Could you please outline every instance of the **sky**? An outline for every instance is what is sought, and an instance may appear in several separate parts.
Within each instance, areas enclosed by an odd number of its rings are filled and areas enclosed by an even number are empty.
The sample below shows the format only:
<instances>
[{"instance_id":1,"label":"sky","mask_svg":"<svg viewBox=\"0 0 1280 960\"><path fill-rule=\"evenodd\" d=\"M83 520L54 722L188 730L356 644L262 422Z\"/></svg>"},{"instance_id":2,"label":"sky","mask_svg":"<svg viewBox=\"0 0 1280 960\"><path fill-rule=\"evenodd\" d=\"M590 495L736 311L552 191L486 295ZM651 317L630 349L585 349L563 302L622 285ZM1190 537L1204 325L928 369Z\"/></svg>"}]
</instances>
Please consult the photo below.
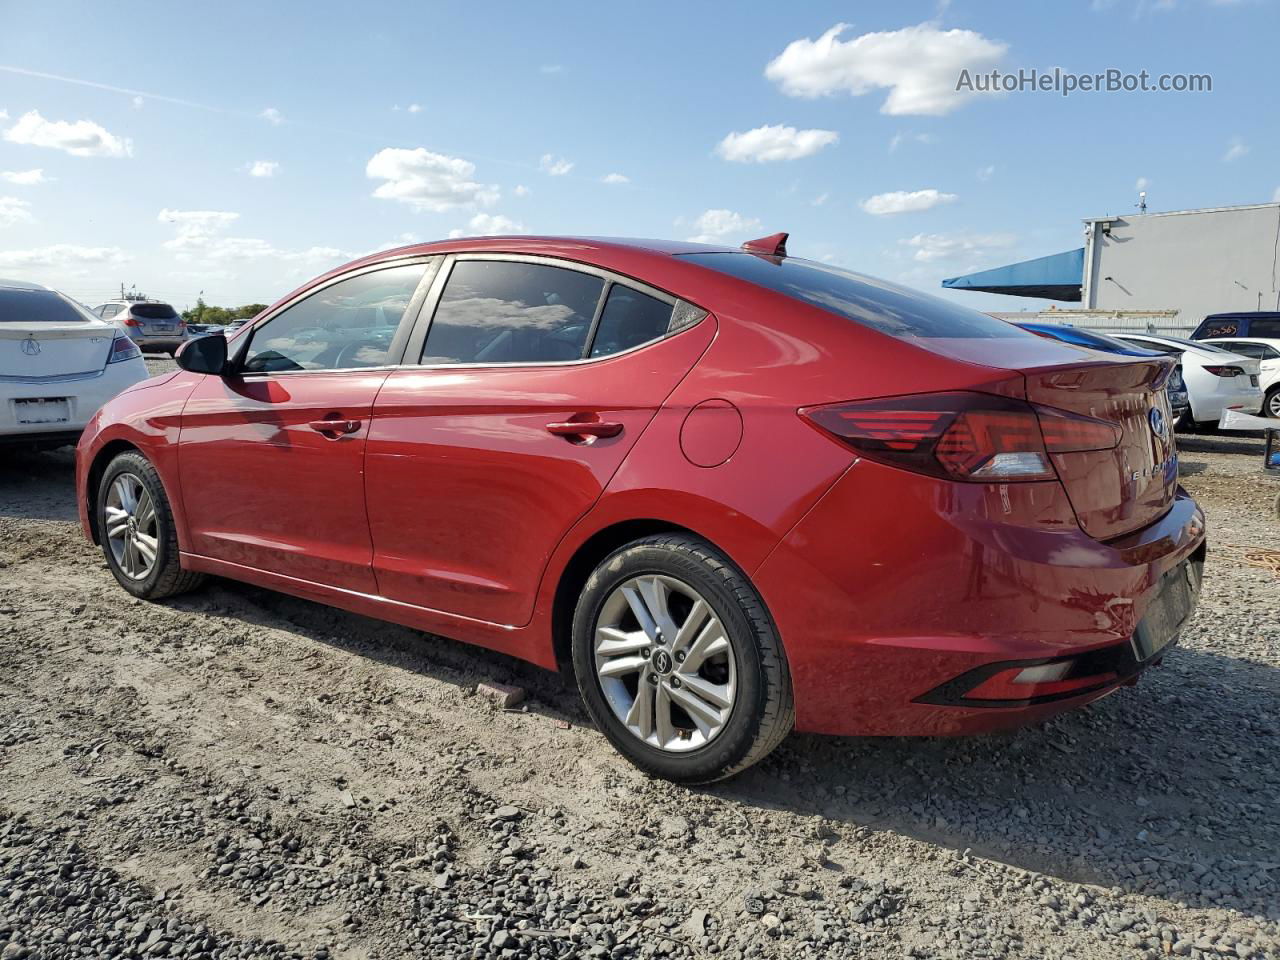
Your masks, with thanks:
<instances>
[{"instance_id":1,"label":"sky","mask_svg":"<svg viewBox=\"0 0 1280 960\"><path fill-rule=\"evenodd\" d=\"M273 302L312 276L376 249L458 235L516 233L692 238L728 244L787 230L790 252L904 283L982 310L1036 309L1042 301L939 289L940 279L1082 246L1082 217L1131 213L1145 188L1150 212L1280 200L1280 124L1275 122L1275 42L1280 33L1280 0L1103 0L1050 3L941 2L846 3L379 3L70 3L0 2L0 275L52 285L93 306L128 286L176 305ZM1053 71L1209 75L1208 92L984 92L955 88L965 73Z\"/></svg>"}]
</instances>

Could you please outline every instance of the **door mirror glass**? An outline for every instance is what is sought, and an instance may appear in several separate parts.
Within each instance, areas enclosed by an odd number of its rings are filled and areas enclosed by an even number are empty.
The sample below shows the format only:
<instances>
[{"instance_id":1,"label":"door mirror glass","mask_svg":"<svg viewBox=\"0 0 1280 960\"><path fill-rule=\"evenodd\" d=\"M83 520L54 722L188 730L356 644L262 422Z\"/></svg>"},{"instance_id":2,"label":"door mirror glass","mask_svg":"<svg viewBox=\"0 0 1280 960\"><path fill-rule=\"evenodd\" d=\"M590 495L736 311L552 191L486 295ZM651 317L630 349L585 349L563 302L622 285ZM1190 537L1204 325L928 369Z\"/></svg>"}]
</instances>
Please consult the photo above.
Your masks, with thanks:
<instances>
[{"instance_id":1,"label":"door mirror glass","mask_svg":"<svg viewBox=\"0 0 1280 960\"><path fill-rule=\"evenodd\" d=\"M222 375L227 367L227 345L225 337L221 333L198 337L188 341L180 347L174 357L180 368L187 371L218 376Z\"/></svg>"}]
</instances>

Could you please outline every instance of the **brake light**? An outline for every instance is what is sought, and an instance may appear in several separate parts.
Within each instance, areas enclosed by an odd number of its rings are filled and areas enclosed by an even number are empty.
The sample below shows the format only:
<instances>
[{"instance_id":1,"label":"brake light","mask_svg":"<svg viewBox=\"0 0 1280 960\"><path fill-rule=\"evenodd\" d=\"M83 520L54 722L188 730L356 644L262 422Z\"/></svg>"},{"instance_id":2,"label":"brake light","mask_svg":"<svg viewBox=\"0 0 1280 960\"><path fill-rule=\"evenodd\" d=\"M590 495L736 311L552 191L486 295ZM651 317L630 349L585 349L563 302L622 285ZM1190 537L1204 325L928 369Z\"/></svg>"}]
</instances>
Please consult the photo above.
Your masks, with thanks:
<instances>
[{"instance_id":1,"label":"brake light","mask_svg":"<svg viewBox=\"0 0 1280 960\"><path fill-rule=\"evenodd\" d=\"M1048 454L1115 448L1122 435L1118 425L1004 397L976 393L958 392L860 401L801 409L801 415L826 433L870 459L941 478L976 482L1049 480L1057 477Z\"/></svg>"},{"instance_id":2,"label":"brake light","mask_svg":"<svg viewBox=\"0 0 1280 960\"><path fill-rule=\"evenodd\" d=\"M127 314L120 318L120 322L127 327L141 327L141 322L137 319L128 314Z\"/></svg>"},{"instance_id":3,"label":"brake light","mask_svg":"<svg viewBox=\"0 0 1280 960\"><path fill-rule=\"evenodd\" d=\"M1216 376L1228 378L1245 375L1244 369L1240 367L1232 365L1218 366L1210 366L1206 365L1203 369Z\"/></svg>"},{"instance_id":4,"label":"brake light","mask_svg":"<svg viewBox=\"0 0 1280 960\"><path fill-rule=\"evenodd\" d=\"M131 359L141 356L141 351L130 337L123 335L116 335L113 340L112 347L107 362L112 363Z\"/></svg>"}]
</instances>

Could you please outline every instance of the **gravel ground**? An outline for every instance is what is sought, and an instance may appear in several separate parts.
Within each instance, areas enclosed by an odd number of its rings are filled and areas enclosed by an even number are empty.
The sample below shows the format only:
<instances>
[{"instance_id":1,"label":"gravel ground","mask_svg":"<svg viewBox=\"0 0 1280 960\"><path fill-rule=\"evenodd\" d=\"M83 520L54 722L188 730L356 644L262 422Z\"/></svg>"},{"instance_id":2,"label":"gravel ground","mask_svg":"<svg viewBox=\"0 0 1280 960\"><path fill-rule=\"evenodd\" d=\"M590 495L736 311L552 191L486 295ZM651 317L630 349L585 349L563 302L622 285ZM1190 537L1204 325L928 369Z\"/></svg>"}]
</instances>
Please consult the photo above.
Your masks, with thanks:
<instances>
[{"instance_id":1,"label":"gravel ground","mask_svg":"<svg viewBox=\"0 0 1280 960\"><path fill-rule=\"evenodd\" d=\"M1280 581L1249 559L1276 546L1277 522L1268 511L1278 485L1259 477L1260 441L1216 437L1184 439L1183 474L1210 516L1211 544L1201 608L1181 647L1140 682L1084 710L1015 734L959 740L840 739L794 735L765 762L729 783L692 791L645 778L612 753L560 679L501 656L224 580L158 606L127 598L75 526L70 453L6 455L0 466L0 957L586 958L677 957L1059 958L1280 957ZM502 711L473 691L484 680L523 685L531 694L526 709Z\"/></svg>"}]
</instances>

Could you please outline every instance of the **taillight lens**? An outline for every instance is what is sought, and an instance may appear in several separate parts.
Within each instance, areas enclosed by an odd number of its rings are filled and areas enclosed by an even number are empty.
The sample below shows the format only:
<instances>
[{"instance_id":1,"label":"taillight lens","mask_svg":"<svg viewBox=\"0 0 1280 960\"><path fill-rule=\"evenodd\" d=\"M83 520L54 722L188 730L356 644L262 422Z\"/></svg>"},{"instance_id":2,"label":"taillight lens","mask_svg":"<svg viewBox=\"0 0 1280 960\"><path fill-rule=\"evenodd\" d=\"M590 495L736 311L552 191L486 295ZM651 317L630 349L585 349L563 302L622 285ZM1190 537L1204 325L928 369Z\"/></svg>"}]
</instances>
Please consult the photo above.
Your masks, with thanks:
<instances>
[{"instance_id":1,"label":"taillight lens","mask_svg":"<svg viewBox=\"0 0 1280 960\"><path fill-rule=\"evenodd\" d=\"M1213 366L1205 366L1204 369L1211 374L1221 377L1229 378L1246 375L1244 369L1240 367L1232 365L1219 366L1218 364Z\"/></svg>"},{"instance_id":2,"label":"taillight lens","mask_svg":"<svg viewBox=\"0 0 1280 960\"><path fill-rule=\"evenodd\" d=\"M119 322L128 327L141 327L141 321L130 315L127 314L119 318Z\"/></svg>"},{"instance_id":3,"label":"taillight lens","mask_svg":"<svg viewBox=\"0 0 1280 960\"><path fill-rule=\"evenodd\" d=\"M130 337L118 334L113 340L112 346L107 363L113 363L131 359L141 356L141 351Z\"/></svg>"},{"instance_id":4,"label":"taillight lens","mask_svg":"<svg viewBox=\"0 0 1280 960\"><path fill-rule=\"evenodd\" d=\"M1119 425L1003 397L977 393L957 392L850 402L802 409L801 415L831 436L870 459L948 479L981 482L1034 481L1057 477L1048 454L1110 449L1117 445L1122 434Z\"/></svg>"}]
</instances>

